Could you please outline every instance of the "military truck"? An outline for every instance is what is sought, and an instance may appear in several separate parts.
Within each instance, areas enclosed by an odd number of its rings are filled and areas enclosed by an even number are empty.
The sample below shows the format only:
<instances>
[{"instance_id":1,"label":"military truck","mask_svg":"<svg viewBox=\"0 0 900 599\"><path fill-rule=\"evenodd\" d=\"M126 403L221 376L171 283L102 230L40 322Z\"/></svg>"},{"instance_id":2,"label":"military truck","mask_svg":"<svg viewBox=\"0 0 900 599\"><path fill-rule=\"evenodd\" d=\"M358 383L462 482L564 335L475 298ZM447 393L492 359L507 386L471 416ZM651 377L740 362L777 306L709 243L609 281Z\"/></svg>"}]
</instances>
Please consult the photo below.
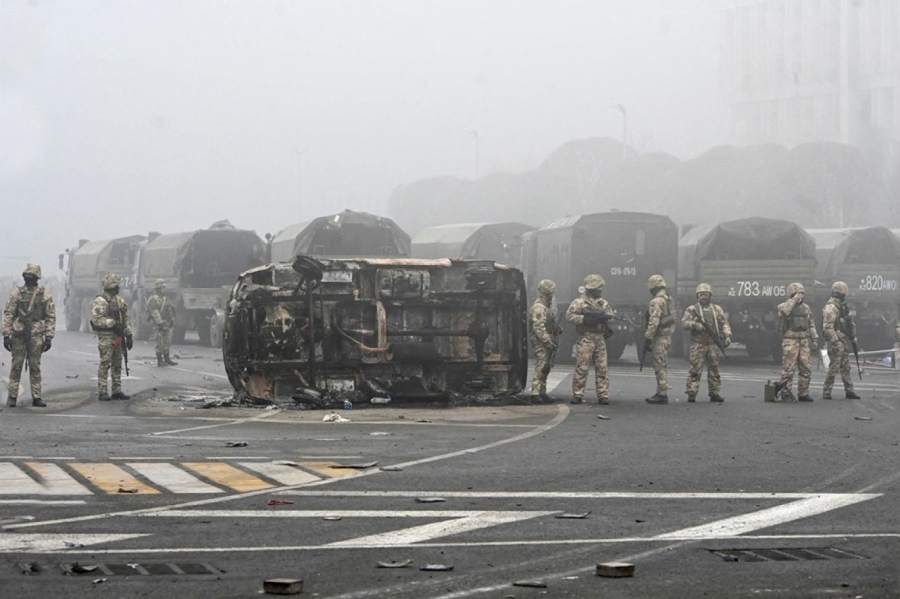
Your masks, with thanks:
<instances>
[{"instance_id":1,"label":"military truck","mask_svg":"<svg viewBox=\"0 0 900 599\"><path fill-rule=\"evenodd\" d=\"M607 340L608 357L613 360L621 357L627 345L635 342L643 333L643 317L650 299L647 283L652 274L661 274L673 290L676 279L678 228L667 216L646 213L614 211L584 215L568 216L551 221L536 231L527 234L523 254L523 263L529 292L534 296L539 280L553 279L557 285L556 303L562 316L572 300L580 295L580 287L587 274L601 274L606 282L603 294L622 319L608 323L615 334ZM575 326L564 322L564 332L559 344L558 360L574 359Z\"/></svg>"},{"instance_id":2,"label":"military truck","mask_svg":"<svg viewBox=\"0 0 900 599\"><path fill-rule=\"evenodd\" d=\"M758 358L769 356L781 363L781 341L776 328L776 306L786 300L786 288L792 282L801 282L806 290L806 301L812 306L815 298L816 241L798 225L790 221L755 217L724 222L706 229L692 228L682 236L678 245L678 299L682 308L696 301L695 290L698 283L703 282L711 285L714 302L722 306L728 316L735 342L744 344L749 355Z\"/></svg>"},{"instance_id":3,"label":"military truck","mask_svg":"<svg viewBox=\"0 0 900 599\"><path fill-rule=\"evenodd\" d=\"M310 255L320 257L367 257L390 256L401 257L410 255L410 237L391 219L362 212L346 210L341 213L320 217L311 221L290 225L273 237L269 238L269 262L281 262L292 261L298 255Z\"/></svg>"},{"instance_id":4,"label":"military truck","mask_svg":"<svg viewBox=\"0 0 900 599\"><path fill-rule=\"evenodd\" d=\"M68 331L90 332L90 310L93 299L102 292L101 279L106 273L115 273L125 281L122 290L126 302L132 300L128 293L130 284L133 279L134 269L139 250L146 237L137 235L113 239L89 241L85 239L80 240L76 248L66 249L64 253L59 255L59 267L65 275L65 291L63 306L65 326Z\"/></svg>"},{"instance_id":5,"label":"military truck","mask_svg":"<svg viewBox=\"0 0 900 599\"><path fill-rule=\"evenodd\" d=\"M831 285L836 281L846 282L850 289L848 300L853 311L859 344L862 348L870 350L888 349L894 345L893 324L898 315L898 306L900 302L900 238L884 227L850 229L806 229L815 240L818 263L816 274L817 284L817 314L821 321L821 308L830 296Z\"/></svg>"},{"instance_id":6,"label":"military truck","mask_svg":"<svg viewBox=\"0 0 900 599\"><path fill-rule=\"evenodd\" d=\"M168 295L176 309L176 322L173 331L173 343L183 343L187 330L196 330L202 344L217 346L221 345L221 328L224 317L224 304L229 290L241 272L265 262L266 247L254 231L236 229L227 222L218 222L209 229L161 235L153 234L140 251L134 280L132 286L132 323L137 339L149 338L153 329L147 306L147 300L154 292L155 280L162 279L166 282Z\"/></svg>"},{"instance_id":7,"label":"military truck","mask_svg":"<svg viewBox=\"0 0 900 599\"><path fill-rule=\"evenodd\" d=\"M275 263L245 271L234 286L228 301L223 347L225 370L238 396L260 399L301 396L315 401L324 394L384 403L392 398L447 399L457 394L500 395L517 393L524 388L527 368L526 292L521 271L487 261L466 261L401 259L315 259L302 255L292 263Z\"/></svg>"},{"instance_id":8,"label":"military truck","mask_svg":"<svg viewBox=\"0 0 900 599\"><path fill-rule=\"evenodd\" d=\"M536 227L515 222L496 222L494 223L467 223L440 225L424 228L413 237L411 245L412 256L416 258L448 258L458 260L491 260L517 268L521 268L523 236Z\"/></svg>"}]
</instances>

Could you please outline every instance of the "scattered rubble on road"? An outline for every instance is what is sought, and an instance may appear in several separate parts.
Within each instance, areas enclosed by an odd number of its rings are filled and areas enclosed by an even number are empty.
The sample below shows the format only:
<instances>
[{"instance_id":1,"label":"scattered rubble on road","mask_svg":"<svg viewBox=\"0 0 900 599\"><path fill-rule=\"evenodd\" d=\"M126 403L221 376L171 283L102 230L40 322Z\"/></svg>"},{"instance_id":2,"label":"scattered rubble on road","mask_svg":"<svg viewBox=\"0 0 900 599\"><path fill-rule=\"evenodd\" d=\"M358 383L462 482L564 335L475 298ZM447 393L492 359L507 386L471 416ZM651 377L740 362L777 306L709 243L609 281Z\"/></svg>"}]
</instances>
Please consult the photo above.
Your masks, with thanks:
<instances>
[{"instance_id":1,"label":"scattered rubble on road","mask_svg":"<svg viewBox=\"0 0 900 599\"><path fill-rule=\"evenodd\" d=\"M377 561L377 568L405 568L413 563L413 559L407 559L400 561Z\"/></svg>"},{"instance_id":2,"label":"scattered rubble on road","mask_svg":"<svg viewBox=\"0 0 900 599\"><path fill-rule=\"evenodd\" d=\"M606 563L599 563L596 567L596 575L602 577L633 577L635 568L634 564L619 562L608 562Z\"/></svg>"}]
</instances>

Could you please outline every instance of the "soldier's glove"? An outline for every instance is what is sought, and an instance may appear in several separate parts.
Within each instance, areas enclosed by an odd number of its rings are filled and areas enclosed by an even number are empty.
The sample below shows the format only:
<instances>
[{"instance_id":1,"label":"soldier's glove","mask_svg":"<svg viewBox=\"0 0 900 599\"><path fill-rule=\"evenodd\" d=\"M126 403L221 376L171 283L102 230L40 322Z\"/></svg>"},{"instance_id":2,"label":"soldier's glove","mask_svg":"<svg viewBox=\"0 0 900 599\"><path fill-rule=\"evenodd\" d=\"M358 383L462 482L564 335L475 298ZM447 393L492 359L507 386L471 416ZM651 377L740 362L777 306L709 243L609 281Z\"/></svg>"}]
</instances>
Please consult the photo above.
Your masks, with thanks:
<instances>
[{"instance_id":1,"label":"soldier's glove","mask_svg":"<svg viewBox=\"0 0 900 599\"><path fill-rule=\"evenodd\" d=\"M694 322L691 326L693 332L698 333L702 333L706 331L705 327L701 324L697 322Z\"/></svg>"},{"instance_id":2,"label":"soldier's glove","mask_svg":"<svg viewBox=\"0 0 900 599\"><path fill-rule=\"evenodd\" d=\"M652 350L652 340L650 339L645 338L644 343L644 351L648 352Z\"/></svg>"},{"instance_id":3,"label":"soldier's glove","mask_svg":"<svg viewBox=\"0 0 900 599\"><path fill-rule=\"evenodd\" d=\"M810 342L811 347L812 351L817 351L818 349L818 340L813 338Z\"/></svg>"},{"instance_id":4,"label":"soldier's glove","mask_svg":"<svg viewBox=\"0 0 900 599\"><path fill-rule=\"evenodd\" d=\"M42 352L46 352L50 350L52 345L52 340L49 338L45 338L43 342L42 351Z\"/></svg>"},{"instance_id":5,"label":"soldier's glove","mask_svg":"<svg viewBox=\"0 0 900 599\"><path fill-rule=\"evenodd\" d=\"M11 352L11 337L7 335L3 335L3 346L6 350Z\"/></svg>"},{"instance_id":6,"label":"soldier's glove","mask_svg":"<svg viewBox=\"0 0 900 599\"><path fill-rule=\"evenodd\" d=\"M723 342L723 346L726 348L730 346L731 344L731 338L726 336Z\"/></svg>"},{"instance_id":7,"label":"soldier's glove","mask_svg":"<svg viewBox=\"0 0 900 599\"><path fill-rule=\"evenodd\" d=\"M133 347L133 336L130 335L125 337L125 341L126 347L130 351Z\"/></svg>"}]
</instances>

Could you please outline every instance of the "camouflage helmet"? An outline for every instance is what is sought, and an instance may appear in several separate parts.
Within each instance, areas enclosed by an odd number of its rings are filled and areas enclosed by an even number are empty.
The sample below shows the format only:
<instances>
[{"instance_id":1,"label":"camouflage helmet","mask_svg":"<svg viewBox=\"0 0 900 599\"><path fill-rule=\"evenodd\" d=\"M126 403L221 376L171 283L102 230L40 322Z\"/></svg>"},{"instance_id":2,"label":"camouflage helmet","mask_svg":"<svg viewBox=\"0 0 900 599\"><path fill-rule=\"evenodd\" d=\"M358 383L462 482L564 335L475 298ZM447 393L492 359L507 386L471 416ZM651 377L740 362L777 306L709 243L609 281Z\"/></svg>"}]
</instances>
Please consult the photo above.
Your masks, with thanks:
<instances>
[{"instance_id":1,"label":"camouflage helmet","mask_svg":"<svg viewBox=\"0 0 900 599\"><path fill-rule=\"evenodd\" d=\"M589 274L584 280L584 288L589 290L592 289L601 289L605 286L605 282L602 276L595 274Z\"/></svg>"},{"instance_id":2,"label":"camouflage helmet","mask_svg":"<svg viewBox=\"0 0 900 599\"><path fill-rule=\"evenodd\" d=\"M554 281L547 279L545 279L540 281L538 288L539 293L547 295L551 295L555 293L556 289L556 285Z\"/></svg>"},{"instance_id":3,"label":"camouflage helmet","mask_svg":"<svg viewBox=\"0 0 900 599\"><path fill-rule=\"evenodd\" d=\"M707 293L712 295L712 291L710 285L704 283L700 283L696 288L695 293L698 297L700 293Z\"/></svg>"},{"instance_id":4,"label":"camouflage helmet","mask_svg":"<svg viewBox=\"0 0 900 599\"><path fill-rule=\"evenodd\" d=\"M103 277L102 282L102 286L104 290L115 288L120 286L121 282L121 278L117 275L113 273L108 273Z\"/></svg>"},{"instance_id":5,"label":"camouflage helmet","mask_svg":"<svg viewBox=\"0 0 900 599\"><path fill-rule=\"evenodd\" d=\"M787 289L787 293L790 298L797 293L805 293L805 288L801 283L797 282L792 282L794 283L789 284Z\"/></svg>"},{"instance_id":6,"label":"camouflage helmet","mask_svg":"<svg viewBox=\"0 0 900 599\"><path fill-rule=\"evenodd\" d=\"M658 288L666 288L666 283L664 279L661 275L655 274L650 277L648 281L648 289L652 290Z\"/></svg>"},{"instance_id":7,"label":"camouflage helmet","mask_svg":"<svg viewBox=\"0 0 900 599\"><path fill-rule=\"evenodd\" d=\"M845 296L849 293L849 289L848 285L844 282L840 281L835 281L832 286L831 291L832 294L840 294Z\"/></svg>"},{"instance_id":8,"label":"camouflage helmet","mask_svg":"<svg viewBox=\"0 0 900 599\"><path fill-rule=\"evenodd\" d=\"M158 289L162 288L166 288L166 282L163 278L159 278L155 280L154 287Z\"/></svg>"},{"instance_id":9,"label":"camouflage helmet","mask_svg":"<svg viewBox=\"0 0 900 599\"><path fill-rule=\"evenodd\" d=\"M38 279L42 277L41 268L38 264L31 263L27 263L22 273L23 276L28 275L34 276Z\"/></svg>"}]
</instances>

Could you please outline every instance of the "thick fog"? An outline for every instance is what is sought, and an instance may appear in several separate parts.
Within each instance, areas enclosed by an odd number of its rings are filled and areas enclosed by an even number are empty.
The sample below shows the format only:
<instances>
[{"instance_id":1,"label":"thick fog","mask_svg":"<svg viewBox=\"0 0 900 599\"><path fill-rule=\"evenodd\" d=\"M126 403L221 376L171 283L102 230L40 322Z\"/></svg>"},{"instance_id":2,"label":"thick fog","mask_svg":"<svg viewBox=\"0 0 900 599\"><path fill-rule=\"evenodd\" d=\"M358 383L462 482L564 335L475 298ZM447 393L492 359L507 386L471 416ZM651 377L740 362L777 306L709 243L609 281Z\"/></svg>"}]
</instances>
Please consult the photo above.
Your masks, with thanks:
<instances>
[{"instance_id":1,"label":"thick fog","mask_svg":"<svg viewBox=\"0 0 900 599\"><path fill-rule=\"evenodd\" d=\"M41 261L48 272L56 271L55 255L81 238L97 239L137 233L194 230L226 217L239 227L274 233L288 224L348 208L386 213L393 188L420 178L447 175L469 178L497 171L514 173L532 169L567 140L603 136L621 140L625 108L629 143L642 151L663 151L686 159L728 138L726 108L719 95L716 0L450 1L201 1L169 0L99 1L3 0L0 4L0 188L3 270L15 272L26 258Z\"/></svg>"}]
</instances>

